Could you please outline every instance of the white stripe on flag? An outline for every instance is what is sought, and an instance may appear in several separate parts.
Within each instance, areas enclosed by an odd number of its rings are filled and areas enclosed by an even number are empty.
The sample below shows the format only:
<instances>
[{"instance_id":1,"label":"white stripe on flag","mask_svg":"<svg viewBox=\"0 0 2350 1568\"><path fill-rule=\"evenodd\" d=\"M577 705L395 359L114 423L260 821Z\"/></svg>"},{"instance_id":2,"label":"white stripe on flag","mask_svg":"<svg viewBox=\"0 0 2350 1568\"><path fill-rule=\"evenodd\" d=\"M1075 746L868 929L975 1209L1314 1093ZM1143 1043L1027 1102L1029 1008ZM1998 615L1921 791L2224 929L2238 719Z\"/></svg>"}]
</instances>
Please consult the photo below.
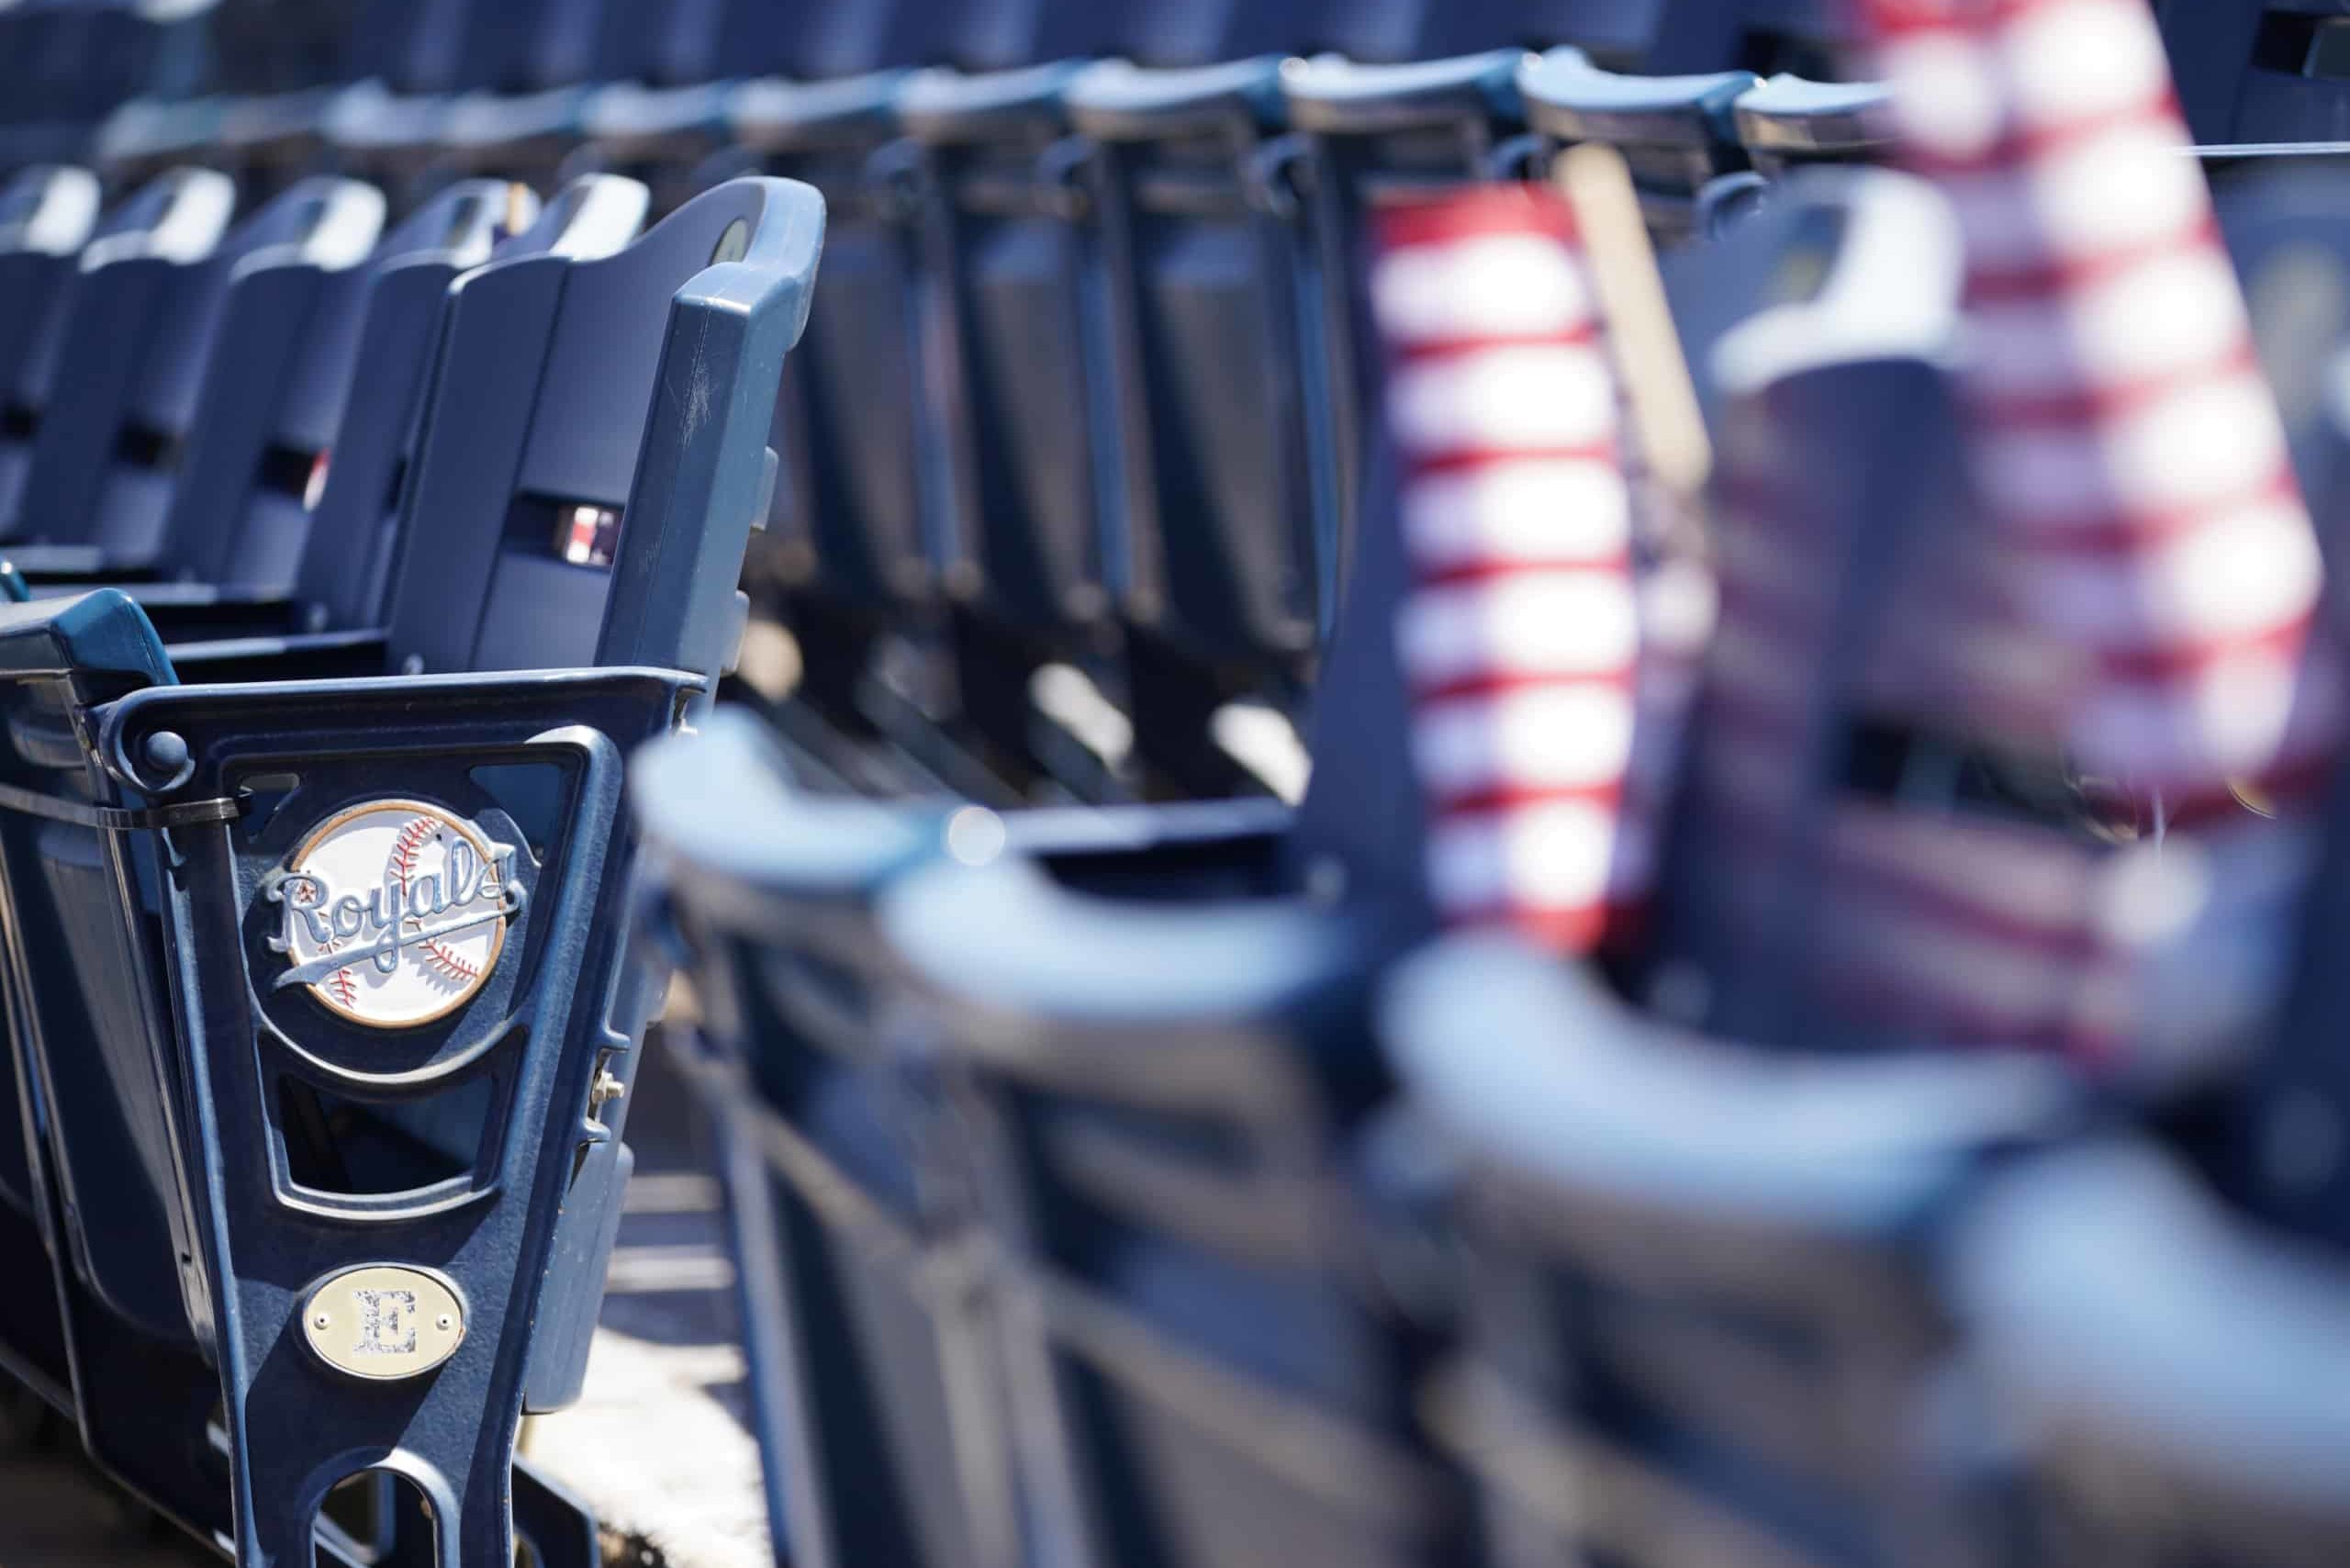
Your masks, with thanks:
<instances>
[{"instance_id":1,"label":"white stripe on flag","mask_svg":"<svg viewBox=\"0 0 2350 1568\"><path fill-rule=\"evenodd\" d=\"M1400 501L1406 543L1416 565L1437 572L1490 562L1559 563L1615 559L1627 548L1630 536L1628 491L1624 476L1611 465L1599 460L1529 458L1417 476L1405 482Z\"/></svg>"},{"instance_id":2,"label":"white stripe on flag","mask_svg":"<svg viewBox=\"0 0 2350 1568\"><path fill-rule=\"evenodd\" d=\"M1544 336L1577 330L1594 322L1595 301L1581 271L1564 247L1550 236L1497 234L1398 248L1384 254L1371 269L1371 288L1376 316L1390 343L1407 348L1465 339Z\"/></svg>"},{"instance_id":3,"label":"white stripe on flag","mask_svg":"<svg viewBox=\"0 0 2350 1568\"><path fill-rule=\"evenodd\" d=\"M1575 683L1422 703L1411 738L1416 770L1428 792L1440 800L1505 790L1591 789L1620 781L1630 762L1634 727L1633 695L1621 687Z\"/></svg>"},{"instance_id":4,"label":"white stripe on flag","mask_svg":"<svg viewBox=\"0 0 2350 1568\"><path fill-rule=\"evenodd\" d=\"M1547 568L1434 587L1411 595L1397 614L1398 657L1412 684L1424 689L1494 676L1585 676L1620 674L1630 669L1639 653L1638 609L1625 572L1619 568Z\"/></svg>"},{"instance_id":5,"label":"white stripe on flag","mask_svg":"<svg viewBox=\"0 0 2350 1568\"><path fill-rule=\"evenodd\" d=\"M1617 401L1608 366L1595 348L1583 345L1529 344L1481 349L1456 356L1414 361L1398 367L1390 377L1390 415L1396 440L1408 454L1424 458L1491 450L1590 447L1612 440L1616 431Z\"/></svg>"}]
</instances>

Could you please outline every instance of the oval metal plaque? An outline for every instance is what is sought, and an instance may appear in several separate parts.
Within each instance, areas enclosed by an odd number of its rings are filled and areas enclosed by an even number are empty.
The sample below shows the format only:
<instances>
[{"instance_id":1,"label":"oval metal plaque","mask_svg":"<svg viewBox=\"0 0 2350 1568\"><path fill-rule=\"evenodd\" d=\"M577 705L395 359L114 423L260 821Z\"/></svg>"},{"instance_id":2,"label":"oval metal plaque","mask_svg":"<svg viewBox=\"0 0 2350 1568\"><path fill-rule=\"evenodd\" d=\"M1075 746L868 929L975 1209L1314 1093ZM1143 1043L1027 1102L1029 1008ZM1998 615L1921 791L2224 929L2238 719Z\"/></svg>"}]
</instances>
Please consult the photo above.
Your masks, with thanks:
<instances>
[{"instance_id":1,"label":"oval metal plaque","mask_svg":"<svg viewBox=\"0 0 2350 1568\"><path fill-rule=\"evenodd\" d=\"M458 1349L465 1333L464 1303L453 1282L434 1271L387 1264L357 1267L330 1276L311 1290L302 1309L301 1327L312 1351L335 1370L355 1377L379 1381L406 1379L439 1367Z\"/></svg>"}]
</instances>

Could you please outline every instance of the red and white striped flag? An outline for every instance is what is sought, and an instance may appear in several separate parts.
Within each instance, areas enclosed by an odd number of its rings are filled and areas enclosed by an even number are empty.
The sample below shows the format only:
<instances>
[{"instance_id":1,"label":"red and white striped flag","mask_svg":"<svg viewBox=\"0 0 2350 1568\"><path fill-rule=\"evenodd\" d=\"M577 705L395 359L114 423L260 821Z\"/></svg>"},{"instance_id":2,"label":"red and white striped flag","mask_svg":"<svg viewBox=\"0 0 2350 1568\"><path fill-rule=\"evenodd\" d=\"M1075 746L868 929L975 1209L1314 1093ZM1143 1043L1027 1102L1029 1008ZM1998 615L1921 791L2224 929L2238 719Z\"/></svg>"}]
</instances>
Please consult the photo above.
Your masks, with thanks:
<instances>
[{"instance_id":1,"label":"red and white striped flag","mask_svg":"<svg viewBox=\"0 0 2350 1568\"><path fill-rule=\"evenodd\" d=\"M2161 39L2144 0L1859 0L1863 35L1890 84L1901 155L1951 196L1965 239L1968 352L1961 372L1976 480L1993 523L1988 597L1951 615L1953 678L1986 732L2064 751L2139 795L2160 794L2174 819L2224 803L2231 779L2292 779L2331 751L2337 719L2330 692L2310 690L2302 655L2321 592L2317 543L2289 465L2280 420L2255 361L2243 301L2178 111Z\"/></svg>"},{"instance_id":2,"label":"red and white striped flag","mask_svg":"<svg viewBox=\"0 0 2350 1568\"><path fill-rule=\"evenodd\" d=\"M1826 820L1817 982L1839 1016L1892 1037L2055 1047L2108 1065L2172 1067L2251 1044L2278 991L2311 850L2306 811L2339 738L2333 663L2310 655L2322 584L2314 533L2289 466L2279 415L2254 360L2243 301L2177 107L2161 41L2144 0L1859 0L1863 33L1889 82L1904 158L1952 199L1966 247L1966 349L1957 372L1983 527L1949 539L1899 592L1891 647L1867 682L1878 707L2021 756L2065 757L2091 787L2133 805L2141 839L2119 846L1979 813L1848 797ZM2281 808L2281 822L2255 817L2236 803L2245 783Z\"/></svg>"},{"instance_id":3,"label":"red and white striped flag","mask_svg":"<svg viewBox=\"0 0 2350 1568\"><path fill-rule=\"evenodd\" d=\"M1645 904L1654 859L1655 806L1673 770L1648 759L1639 698L1644 617L1634 569L1634 499L1625 474L1618 386L1569 207L1547 188L1502 186L1467 189L1381 211L1370 296L1389 360L1385 412L1398 460L1398 513L1413 583L1397 617L1398 658L1412 698L1413 756L1429 806L1428 882L1439 914L1450 924L1508 924L1561 950L1589 953ZM1660 593L1657 630L1690 620L1686 577ZM1654 694L1664 706L1685 697L1686 676L1660 661Z\"/></svg>"}]
</instances>

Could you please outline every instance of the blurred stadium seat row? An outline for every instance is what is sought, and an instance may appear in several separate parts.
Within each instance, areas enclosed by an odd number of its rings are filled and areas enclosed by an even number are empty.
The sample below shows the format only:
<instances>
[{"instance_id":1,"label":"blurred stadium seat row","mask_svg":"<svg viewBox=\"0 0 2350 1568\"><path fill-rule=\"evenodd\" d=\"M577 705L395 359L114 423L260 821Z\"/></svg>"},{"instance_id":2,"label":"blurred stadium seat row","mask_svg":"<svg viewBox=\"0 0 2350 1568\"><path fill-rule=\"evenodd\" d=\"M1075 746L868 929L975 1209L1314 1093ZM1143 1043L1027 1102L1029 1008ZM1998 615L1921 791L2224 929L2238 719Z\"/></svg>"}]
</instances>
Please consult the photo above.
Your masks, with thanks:
<instances>
[{"instance_id":1,"label":"blurred stadium seat row","mask_svg":"<svg viewBox=\"0 0 2350 1568\"><path fill-rule=\"evenodd\" d=\"M514 1453L520 1419L576 1398L628 1170L627 1097L652 1021L717 1125L779 1562L916 1564L2333 1565L2349 1547L2350 1114L2336 1047L2342 641L2323 573L2349 505L2350 205L2336 191L2350 61L2333 6L2124 0L14 0L0 32L0 976L14 1071L0 1075L0 1236L28 1265L0 1296L0 1365L68 1416L102 1468L240 1564L596 1562L596 1521ZM1675 432L1677 364L1705 428Z\"/></svg>"}]
</instances>

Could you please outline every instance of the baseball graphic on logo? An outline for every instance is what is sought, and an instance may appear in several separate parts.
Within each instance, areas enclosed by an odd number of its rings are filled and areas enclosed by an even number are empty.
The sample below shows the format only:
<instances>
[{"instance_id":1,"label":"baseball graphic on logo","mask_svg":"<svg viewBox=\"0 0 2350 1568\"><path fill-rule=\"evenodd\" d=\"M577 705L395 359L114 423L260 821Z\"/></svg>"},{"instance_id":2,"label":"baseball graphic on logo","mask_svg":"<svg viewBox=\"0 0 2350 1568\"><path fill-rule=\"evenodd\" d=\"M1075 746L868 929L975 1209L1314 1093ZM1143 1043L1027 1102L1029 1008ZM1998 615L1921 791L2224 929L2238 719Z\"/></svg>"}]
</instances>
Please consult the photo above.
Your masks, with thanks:
<instances>
[{"instance_id":1,"label":"baseball graphic on logo","mask_svg":"<svg viewBox=\"0 0 2350 1568\"><path fill-rule=\"evenodd\" d=\"M513 878L514 846L493 843L476 825L420 801L389 799L340 812L313 831L263 885L264 896L282 906L283 931L269 943L290 961L274 987L306 986L319 1002L342 1018L375 1028L401 1028L431 1022L464 1004L485 985L502 951L508 921L521 908L523 890Z\"/></svg>"}]
</instances>

